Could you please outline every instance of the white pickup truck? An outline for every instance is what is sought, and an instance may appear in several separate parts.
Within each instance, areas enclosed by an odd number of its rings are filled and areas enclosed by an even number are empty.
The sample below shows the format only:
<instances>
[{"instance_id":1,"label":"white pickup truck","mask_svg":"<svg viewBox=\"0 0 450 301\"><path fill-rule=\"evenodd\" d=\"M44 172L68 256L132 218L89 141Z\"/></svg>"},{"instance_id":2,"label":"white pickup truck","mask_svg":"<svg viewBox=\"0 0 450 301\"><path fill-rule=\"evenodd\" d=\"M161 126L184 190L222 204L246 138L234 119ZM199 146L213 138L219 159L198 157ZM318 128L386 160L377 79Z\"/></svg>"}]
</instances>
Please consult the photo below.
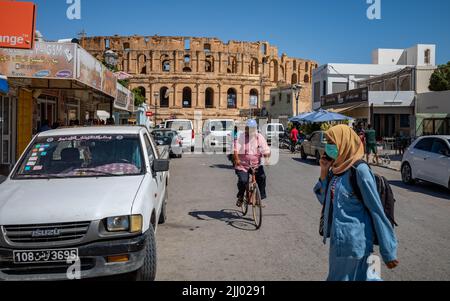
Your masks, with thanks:
<instances>
[{"instance_id":1,"label":"white pickup truck","mask_svg":"<svg viewBox=\"0 0 450 301\"><path fill-rule=\"evenodd\" d=\"M35 136L7 179L0 186L0 280L59 280L118 275L137 280L154 280L156 275L156 255L155 234L158 224L165 223L166 215L169 161L160 159L154 143L147 129L143 127L90 127L52 130Z\"/></svg>"}]
</instances>

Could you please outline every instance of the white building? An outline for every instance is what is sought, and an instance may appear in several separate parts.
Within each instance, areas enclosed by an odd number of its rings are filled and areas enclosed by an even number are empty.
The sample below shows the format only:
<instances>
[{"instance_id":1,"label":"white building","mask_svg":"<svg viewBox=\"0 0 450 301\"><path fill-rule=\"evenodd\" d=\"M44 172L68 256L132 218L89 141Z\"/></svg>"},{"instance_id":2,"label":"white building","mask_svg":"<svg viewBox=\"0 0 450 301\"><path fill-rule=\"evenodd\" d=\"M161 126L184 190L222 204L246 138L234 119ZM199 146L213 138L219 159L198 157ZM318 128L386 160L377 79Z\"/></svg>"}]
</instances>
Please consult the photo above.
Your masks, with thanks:
<instances>
[{"instance_id":1,"label":"white building","mask_svg":"<svg viewBox=\"0 0 450 301\"><path fill-rule=\"evenodd\" d=\"M357 88L359 81L382 75L388 73L398 71L407 67L424 66L435 66L436 45L428 45L420 44L407 49L377 49L372 52L372 64L336 64L332 63L321 66L313 72L313 91L312 95L313 109L318 109L321 105L321 97L332 94L339 93Z\"/></svg>"}]
</instances>

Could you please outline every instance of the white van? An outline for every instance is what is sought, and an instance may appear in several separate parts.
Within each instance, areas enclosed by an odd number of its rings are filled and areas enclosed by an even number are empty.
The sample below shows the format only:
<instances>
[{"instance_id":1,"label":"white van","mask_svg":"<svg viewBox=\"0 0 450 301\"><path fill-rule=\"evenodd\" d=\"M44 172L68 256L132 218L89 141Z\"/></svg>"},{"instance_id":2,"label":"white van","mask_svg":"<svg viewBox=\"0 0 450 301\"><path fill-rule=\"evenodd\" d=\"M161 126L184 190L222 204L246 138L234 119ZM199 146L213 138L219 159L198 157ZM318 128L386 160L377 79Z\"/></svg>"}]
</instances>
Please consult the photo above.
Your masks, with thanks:
<instances>
[{"instance_id":1,"label":"white van","mask_svg":"<svg viewBox=\"0 0 450 301\"><path fill-rule=\"evenodd\" d=\"M230 150L233 142L233 132L235 125L235 121L231 119L211 119L206 121L205 122L203 128L203 150L208 151L218 149L223 149Z\"/></svg>"},{"instance_id":2,"label":"white van","mask_svg":"<svg viewBox=\"0 0 450 301\"><path fill-rule=\"evenodd\" d=\"M265 132L264 131L266 139L269 144L272 143L270 142L276 138L274 137L279 137L284 134L285 130L283 124L279 123L270 123L266 125Z\"/></svg>"},{"instance_id":3,"label":"white van","mask_svg":"<svg viewBox=\"0 0 450 301\"><path fill-rule=\"evenodd\" d=\"M176 130L182 138L183 139L182 144L183 149L188 149L190 148L192 152L194 151L195 143L195 132L194 130L192 121L187 119L173 119L169 120L166 120L164 124L164 128Z\"/></svg>"}]
</instances>

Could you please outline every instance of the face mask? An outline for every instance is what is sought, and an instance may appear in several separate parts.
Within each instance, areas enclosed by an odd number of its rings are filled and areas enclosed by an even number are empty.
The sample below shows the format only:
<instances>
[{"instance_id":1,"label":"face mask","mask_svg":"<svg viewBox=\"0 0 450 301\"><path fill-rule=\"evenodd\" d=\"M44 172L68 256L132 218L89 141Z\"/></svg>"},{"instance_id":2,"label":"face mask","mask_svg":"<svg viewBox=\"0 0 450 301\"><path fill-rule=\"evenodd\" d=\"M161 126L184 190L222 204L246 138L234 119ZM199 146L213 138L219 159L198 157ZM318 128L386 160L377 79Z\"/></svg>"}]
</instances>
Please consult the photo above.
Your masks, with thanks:
<instances>
[{"instance_id":1,"label":"face mask","mask_svg":"<svg viewBox=\"0 0 450 301\"><path fill-rule=\"evenodd\" d=\"M337 146L333 144L326 144L325 149L326 154L331 158L335 160L337 159L339 154Z\"/></svg>"}]
</instances>

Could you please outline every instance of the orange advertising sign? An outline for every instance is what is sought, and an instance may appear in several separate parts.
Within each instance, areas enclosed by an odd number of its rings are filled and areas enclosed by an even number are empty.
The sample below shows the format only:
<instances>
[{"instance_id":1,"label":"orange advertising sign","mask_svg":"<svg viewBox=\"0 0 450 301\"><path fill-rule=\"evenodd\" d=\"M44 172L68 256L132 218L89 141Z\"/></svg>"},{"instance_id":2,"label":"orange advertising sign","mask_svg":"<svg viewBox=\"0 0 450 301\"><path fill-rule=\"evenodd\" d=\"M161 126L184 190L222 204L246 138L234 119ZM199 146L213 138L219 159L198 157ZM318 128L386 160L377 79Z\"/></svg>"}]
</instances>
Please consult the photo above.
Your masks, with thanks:
<instances>
[{"instance_id":1,"label":"orange advertising sign","mask_svg":"<svg viewBox=\"0 0 450 301\"><path fill-rule=\"evenodd\" d=\"M36 7L34 3L26 2L4 1L0 0L0 48L8 48L31 49L33 48L35 30L36 14Z\"/></svg>"}]
</instances>

